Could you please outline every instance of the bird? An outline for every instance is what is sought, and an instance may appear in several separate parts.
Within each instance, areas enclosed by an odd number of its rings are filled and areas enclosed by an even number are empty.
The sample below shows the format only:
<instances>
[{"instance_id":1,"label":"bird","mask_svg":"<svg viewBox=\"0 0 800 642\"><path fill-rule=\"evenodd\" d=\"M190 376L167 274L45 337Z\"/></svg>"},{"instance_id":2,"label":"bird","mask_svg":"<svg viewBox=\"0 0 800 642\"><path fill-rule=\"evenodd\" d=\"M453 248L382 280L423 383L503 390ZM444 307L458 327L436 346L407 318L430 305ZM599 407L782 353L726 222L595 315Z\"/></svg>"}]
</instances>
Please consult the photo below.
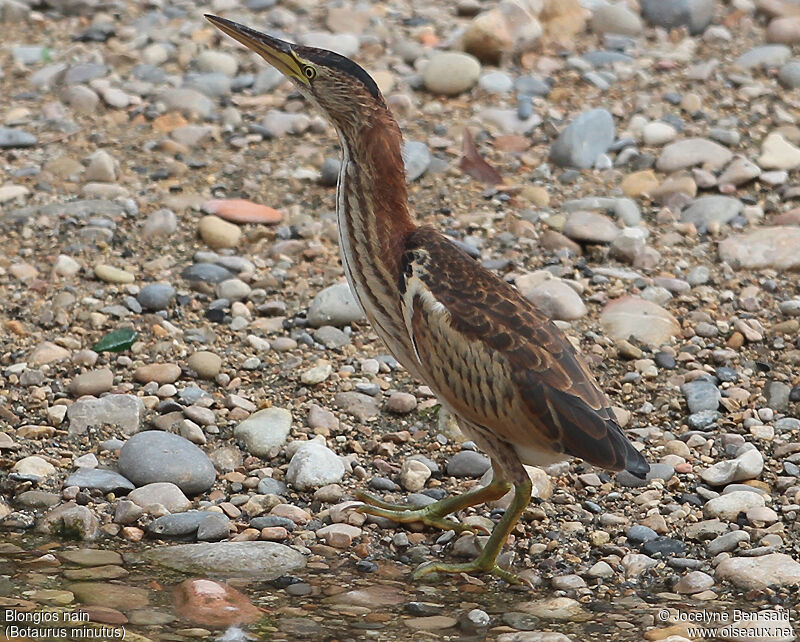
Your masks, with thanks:
<instances>
[{"instance_id":1,"label":"bird","mask_svg":"<svg viewBox=\"0 0 800 642\"><path fill-rule=\"evenodd\" d=\"M466 563L424 562L413 572L416 579L434 573L490 574L515 584L518 576L497 564L498 556L532 497L532 481L524 466L542 466L575 457L611 471L625 470L644 479L650 466L619 425L607 399L587 365L565 334L513 286L486 269L433 226L416 224L408 199L400 128L373 78L355 61L329 50L291 43L221 17L205 15L214 26L260 56L293 82L297 90L329 120L338 134L342 155L336 191L336 206L340 255L347 281L373 329L393 355L411 375L429 386L463 431L491 459L492 479L487 485L423 506L389 503L364 492L356 492L362 513L388 518L397 523L417 522L447 530L474 530L449 517L466 508L503 498L513 488L513 497L476 558Z\"/></svg>"}]
</instances>

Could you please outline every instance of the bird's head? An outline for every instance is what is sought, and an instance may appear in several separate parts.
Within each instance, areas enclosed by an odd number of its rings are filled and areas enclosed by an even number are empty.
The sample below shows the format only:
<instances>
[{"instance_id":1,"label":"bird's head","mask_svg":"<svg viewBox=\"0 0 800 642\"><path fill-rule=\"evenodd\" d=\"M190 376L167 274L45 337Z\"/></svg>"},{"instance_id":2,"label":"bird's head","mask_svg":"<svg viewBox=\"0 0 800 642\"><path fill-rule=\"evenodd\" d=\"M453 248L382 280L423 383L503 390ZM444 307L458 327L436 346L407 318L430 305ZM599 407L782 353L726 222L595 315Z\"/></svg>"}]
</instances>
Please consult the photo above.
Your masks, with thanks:
<instances>
[{"instance_id":1,"label":"bird's head","mask_svg":"<svg viewBox=\"0 0 800 642\"><path fill-rule=\"evenodd\" d=\"M256 53L292 81L302 94L314 102L337 128L341 132L362 127L369 116L377 109L386 106L375 82L364 69L348 58L327 50L293 44L265 34L235 22L212 15L205 15L207 19L218 28Z\"/></svg>"}]
</instances>

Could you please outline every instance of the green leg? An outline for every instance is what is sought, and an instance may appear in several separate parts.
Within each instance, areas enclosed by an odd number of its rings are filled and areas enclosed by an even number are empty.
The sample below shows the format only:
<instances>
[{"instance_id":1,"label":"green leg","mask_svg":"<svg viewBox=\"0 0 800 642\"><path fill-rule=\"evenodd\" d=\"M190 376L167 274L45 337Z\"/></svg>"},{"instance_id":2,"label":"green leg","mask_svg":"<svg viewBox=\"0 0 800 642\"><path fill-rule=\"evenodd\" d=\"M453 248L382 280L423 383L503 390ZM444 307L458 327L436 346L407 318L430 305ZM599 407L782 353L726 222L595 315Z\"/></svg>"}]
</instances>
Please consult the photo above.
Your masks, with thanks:
<instances>
[{"instance_id":1,"label":"green leg","mask_svg":"<svg viewBox=\"0 0 800 642\"><path fill-rule=\"evenodd\" d=\"M459 564L448 564L437 562L428 562L419 566L413 575L416 580L433 572L452 573L491 573L510 583L520 582L515 575L497 566L496 560L504 545L511 531L530 501L532 489L531 481L527 481L514 485L515 491L513 500L500 521L495 526L487 543L478 557L471 562Z\"/></svg>"},{"instance_id":2,"label":"green leg","mask_svg":"<svg viewBox=\"0 0 800 642\"><path fill-rule=\"evenodd\" d=\"M424 507L420 508L402 504L394 504L388 503L366 493L358 492L355 496L366 504L356 509L362 513L383 517L399 523L408 523L421 522L427 525L445 530L453 530L460 532L473 529L453 520L444 518L448 515L468 507L498 499L505 495L512 486L508 482L493 482L486 486L460 495L446 498Z\"/></svg>"}]
</instances>

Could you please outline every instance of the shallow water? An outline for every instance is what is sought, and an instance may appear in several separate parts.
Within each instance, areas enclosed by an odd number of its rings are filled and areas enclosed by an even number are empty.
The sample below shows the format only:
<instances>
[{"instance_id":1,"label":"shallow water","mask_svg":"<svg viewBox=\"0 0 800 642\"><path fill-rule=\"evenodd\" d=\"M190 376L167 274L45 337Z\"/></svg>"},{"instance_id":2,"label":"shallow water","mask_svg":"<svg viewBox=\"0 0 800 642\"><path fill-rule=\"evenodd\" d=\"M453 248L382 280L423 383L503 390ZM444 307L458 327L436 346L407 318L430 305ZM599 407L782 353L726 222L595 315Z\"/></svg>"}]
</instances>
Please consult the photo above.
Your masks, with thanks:
<instances>
[{"instance_id":1,"label":"shallow water","mask_svg":"<svg viewBox=\"0 0 800 642\"><path fill-rule=\"evenodd\" d=\"M22 640L127 639L134 642L148 640L220 640L228 642L247 640L434 640L494 640L504 633L527 630L560 632L572 640L641 640L645 631L670 625L664 610L671 609L672 621L678 613L703 612L718 622L735 608L754 612L759 606L740 598L702 603L669 593L654 585L624 584L604 592L597 588L580 598L582 610L561 621L520 612L529 602L566 595L549 588L536 589L509 587L501 582L449 577L434 583L410 583L407 566L390 561L379 562L376 573L360 573L348 555L313 563L290 579L282 578L272 582L215 576L241 591L263 614L253 622L233 627L221 622L198 622L196 613L179 612L174 588L189 577L142 561L143 543L120 548L127 577L97 579L120 587L121 598L109 589L98 597L78 596L68 602L70 592L77 591L75 573L121 574L105 566L79 566L61 557L64 552L99 546L73 542L61 542L42 536L9 534L0 543L0 598L7 639ZM460 622L474 608L484 610L492 618L488 627L475 629ZM311 586L308 595L292 595L285 589L289 582L302 580ZM442 629L426 630L443 622L421 617L440 616L460 621L458 625ZM343 597L344 591L363 590L359 599ZM114 610L97 608L97 603L108 601ZM40 627L35 631L21 631L12 627ZM88 611L80 615L81 600Z\"/></svg>"}]
</instances>

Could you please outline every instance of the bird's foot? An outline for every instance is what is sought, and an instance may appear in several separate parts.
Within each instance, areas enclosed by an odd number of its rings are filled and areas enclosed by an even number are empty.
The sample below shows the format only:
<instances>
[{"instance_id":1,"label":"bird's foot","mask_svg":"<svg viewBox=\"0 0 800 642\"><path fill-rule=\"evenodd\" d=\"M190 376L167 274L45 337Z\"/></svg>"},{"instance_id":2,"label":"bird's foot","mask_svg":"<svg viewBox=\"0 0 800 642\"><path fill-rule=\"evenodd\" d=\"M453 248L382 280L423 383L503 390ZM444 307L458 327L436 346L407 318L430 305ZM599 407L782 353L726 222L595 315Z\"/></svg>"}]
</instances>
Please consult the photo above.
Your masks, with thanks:
<instances>
[{"instance_id":1,"label":"bird's foot","mask_svg":"<svg viewBox=\"0 0 800 642\"><path fill-rule=\"evenodd\" d=\"M389 504L378 500L379 504L368 503L355 509L361 513L386 518L399 523L413 523L417 522L446 531L452 530L458 533L469 531L474 533L477 528L486 531L481 527L475 527L462 524L452 519L446 519L445 514L436 510L438 502L424 507L413 507L400 504ZM362 497L366 494L360 493L362 501L368 501ZM384 508L384 506L391 506L394 508Z\"/></svg>"},{"instance_id":2,"label":"bird's foot","mask_svg":"<svg viewBox=\"0 0 800 642\"><path fill-rule=\"evenodd\" d=\"M498 566L494 557L482 555L470 562L455 564L450 564L438 562L427 562L420 565L413 573L413 579L418 580L430 574L437 573L444 573L455 574L459 573L476 574L491 574L511 584L520 584L522 583L515 574Z\"/></svg>"}]
</instances>

